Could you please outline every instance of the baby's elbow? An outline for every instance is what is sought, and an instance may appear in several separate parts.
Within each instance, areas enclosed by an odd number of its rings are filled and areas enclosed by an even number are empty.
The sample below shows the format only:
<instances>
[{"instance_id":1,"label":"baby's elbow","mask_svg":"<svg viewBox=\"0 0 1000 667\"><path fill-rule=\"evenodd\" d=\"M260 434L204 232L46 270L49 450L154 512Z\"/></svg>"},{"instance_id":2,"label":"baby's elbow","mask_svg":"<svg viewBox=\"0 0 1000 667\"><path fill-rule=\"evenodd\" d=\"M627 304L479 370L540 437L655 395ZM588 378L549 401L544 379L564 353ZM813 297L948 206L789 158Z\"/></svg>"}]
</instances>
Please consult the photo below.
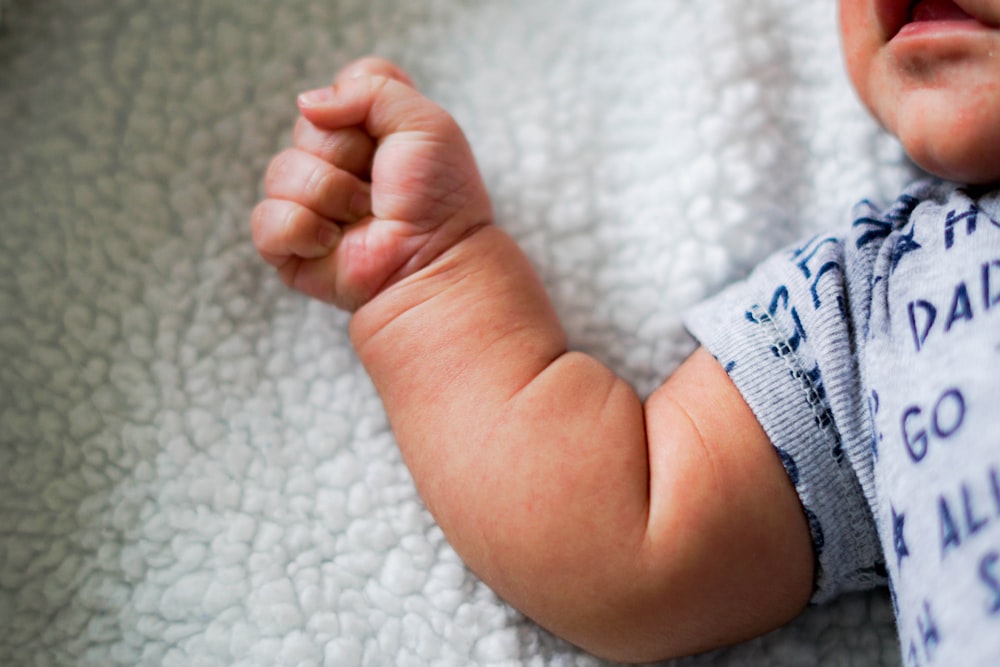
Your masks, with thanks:
<instances>
[{"instance_id":1,"label":"baby's elbow","mask_svg":"<svg viewBox=\"0 0 1000 667\"><path fill-rule=\"evenodd\" d=\"M641 663L687 656L745 641L784 625L804 609L811 592L811 567L790 567L798 560L782 558L780 553L757 548L749 540L740 541L750 552L723 548L718 540L704 538L692 524L675 522L676 533L651 540L640 530L618 533L618 540L609 539L591 543L589 549L547 550L553 558L530 561L514 590L498 590L530 617L555 634L601 658L623 663Z\"/></svg>"},{"instance_id":2,"label":"baby's elbow","mask_svg":"<svg viewBox=\"0 0 1000 667\"><path fill-rule=\"evenodd\" d=\"M762 608L758 601L731 595L694 575L668 581L645 578L637 573L624 580L590 583L590 591L582 596L579 590L556 595L546 606L544 617L537 619L542 626L597 657L619 663L645 663L684 657L732 645L756 637L787 623L803 609L806 599L795 599L779 607Z\"/></svg>"},{"instance_id":3,"label":"baby's elbow","mask_svg":"<svg viewBox=\"0 0 1000 667\"><path fill-rule=\"evenodd\" d=\"M600 658L618 663L645 663L688 656L732 643L733 638L718 634L712 623L705 623L682 599L671 605L672 594L658 586L651 590L642 590L641 577L626 581L591 582L589 591L583 594L583 584L577 590L555 595L549 600L542 618L535 618L541 625L557 635Z\"/></svg>"},{"instance_id":4,"label":"baby's elbow","mask_svg":"<svg viewBox=\"0 0 1000 667\"><path fill-rule=\"evenodd\" d=\"M734 637L718 632L719 626L706 617L708 602L698 591L703 587L688 574L678 569L672 573L658 572L644 561L640 545L620 549L606 543L593 546L587 558L581 551L570 554L557 547L541 550L552 558L538 558L539 551L520 559L505 561L501 574L481 572L489 586L524 614L552 633L598 657L620 663L638 663L682 657L732 643Z\"/></svg>"}]
</instances>

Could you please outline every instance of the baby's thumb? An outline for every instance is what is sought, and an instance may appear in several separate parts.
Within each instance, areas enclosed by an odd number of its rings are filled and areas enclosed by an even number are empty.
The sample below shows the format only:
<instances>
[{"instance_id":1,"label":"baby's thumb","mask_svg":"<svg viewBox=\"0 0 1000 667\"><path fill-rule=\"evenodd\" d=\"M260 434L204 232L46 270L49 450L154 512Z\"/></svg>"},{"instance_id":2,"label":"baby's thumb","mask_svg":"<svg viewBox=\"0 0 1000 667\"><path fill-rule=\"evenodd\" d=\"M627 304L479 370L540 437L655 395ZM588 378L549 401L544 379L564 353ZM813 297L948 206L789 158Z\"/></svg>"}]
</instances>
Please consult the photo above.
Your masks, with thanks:
<instances>
[{"instance_id":1,"label":"baby's thumb","mask_svg":"<svg viewBox=\"0 0 1000 667\"><path fill-rule=\"evenodd\" d=\"M344 67L338 74L334 83L363 76L380 76L398 81L413 88L417 88L404 70L389 60L375 56L368 56L354 61Z\"/></svg>"},{"instance_id":2,"label":"baby's thumb","mask_svg":"<svg viewBox=\"0 0 1000 667\"><path fill-rule=\"evenodd\" d=\"M391 77L361 73L354 77L340 78L331 86L300 94L297 101L301 114L316 126L329 130L333 130L360 125L376 140L397 132L426 129L425 122L435 106L408 84Z\"/></svg>"}]
</instances>

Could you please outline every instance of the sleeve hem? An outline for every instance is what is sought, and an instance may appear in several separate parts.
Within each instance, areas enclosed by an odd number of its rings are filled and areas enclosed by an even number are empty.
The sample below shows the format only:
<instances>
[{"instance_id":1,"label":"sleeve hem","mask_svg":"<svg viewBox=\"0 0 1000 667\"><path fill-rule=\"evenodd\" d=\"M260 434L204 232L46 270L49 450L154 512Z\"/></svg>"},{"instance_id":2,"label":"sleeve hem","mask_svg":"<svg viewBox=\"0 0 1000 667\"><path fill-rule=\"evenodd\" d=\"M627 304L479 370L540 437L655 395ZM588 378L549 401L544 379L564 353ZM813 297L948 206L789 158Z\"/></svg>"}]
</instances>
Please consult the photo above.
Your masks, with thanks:
<instances>
[{"instance_id":1,"label":"sleeve hem","mask_svg":"<svg viewBox=\"0 0 1000 667\"><path fill-rule=\"evenodd\" d=\"M881 554L868 505L854 471L845 459L841 436L826 398L827 387L818 382L817 366L804 351L810 345L792 331L784 332L751 291L750 283L741 283L691 310L684 319L688 330L720 361L770 438L798 494L811 531L817 563L813 603L821 603L847 591L870 588L882 581Z\"/></svg>"}]
</instances>

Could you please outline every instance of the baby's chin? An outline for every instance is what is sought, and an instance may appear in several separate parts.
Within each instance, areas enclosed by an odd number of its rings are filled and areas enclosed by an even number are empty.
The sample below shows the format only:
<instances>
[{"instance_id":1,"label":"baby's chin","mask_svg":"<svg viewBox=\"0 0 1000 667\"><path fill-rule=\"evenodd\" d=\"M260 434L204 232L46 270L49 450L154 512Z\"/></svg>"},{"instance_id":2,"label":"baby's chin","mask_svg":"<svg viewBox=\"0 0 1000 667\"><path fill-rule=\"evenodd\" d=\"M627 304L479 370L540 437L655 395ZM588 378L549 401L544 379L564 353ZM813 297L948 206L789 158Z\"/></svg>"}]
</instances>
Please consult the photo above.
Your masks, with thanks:
<instances>
[{"instance_id":1,"label":"baby's chin","mask_svg":"<svg viewBox=\"0 0 1000 667\"><path fill-rule=\"evenodd\" d=\"M948 113L936 114L933 109L917 114L902 114L897 117L897 126L892 129L899 139L910 158L925 171L949 181L979 185L1000 183L1000 119L990 117L980 109L970 108L960 109L950 108Z\"/></svg>"},{"instance_id":2,"label":"baby's chin","mask_svg":"<svg viewBox=\"0 0 1000 667\"><path fill-rule=\"evenodd\" d=\"M1000 164L997 157L1000 145L994 144L995 148L991 149L961 151L949 146L937 151L924 149L907 149L908 156L922 169L945 180L972 185L1000 184Z\"/></svg>"}]
</instances>

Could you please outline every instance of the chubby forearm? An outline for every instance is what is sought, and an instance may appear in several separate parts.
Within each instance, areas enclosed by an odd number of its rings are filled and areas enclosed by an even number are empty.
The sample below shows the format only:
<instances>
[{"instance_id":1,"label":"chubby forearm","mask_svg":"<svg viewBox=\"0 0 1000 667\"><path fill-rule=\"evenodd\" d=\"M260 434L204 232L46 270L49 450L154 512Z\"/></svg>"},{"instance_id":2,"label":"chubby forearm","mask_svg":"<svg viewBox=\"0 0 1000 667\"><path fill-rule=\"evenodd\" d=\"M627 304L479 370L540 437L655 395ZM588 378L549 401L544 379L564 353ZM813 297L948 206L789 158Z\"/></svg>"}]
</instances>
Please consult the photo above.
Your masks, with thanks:
<instances>
[{"instance_id":1,"label":"chubby forearm","mask_svg":"<svg viewBox=\"0 0 1000 667\"><path fill-rule=\"evenodd\" d=\"M641 552L649 506L649 475L643 407L635 393L605 367L583 354L567 352L565 335L534 272L514 242L496 227L485 227L459 244L422 272L392 287L356 313L350 330L358 352L383 399L395 433L424 500L454 546L474 570L517 607L563 634L580 634L558 626L564 621L579 623L565 615L566 606L601 612L596 585L635 566ZM579 595L579 604L566 604Z\"/></svg>"},{"instance_id":2,"label":"chubby forearm","mask_svg":"<svg viewBox=\"0 0 1000 667\"><path fill-rule=\"evenodd\" d=\"M490 225L464 240L419 274L392 287L356 313L350 328L355 347L381 395L393 428L428 505L445 528L457 518L476 525L535 506L535 523L561 514L557 507L536 505L548 494L567 494L579 486L571 475L586 474L587 464L611 472L597 457L605 453L605 442L596 442L597 428L629 433L637 456L628 463L630 480L617 480L638 488L637 517L645 510L647 472L642 407L635 395L606 368L581 354L568 352L565 334L534 271L516 244L500 229ZM604 409L625 398L632 417L616 414L601 425ZM533 524L512 519L521 534ZM623 488L615 484L608 492L618 494Z\"/></svg>"}]
</instances>

